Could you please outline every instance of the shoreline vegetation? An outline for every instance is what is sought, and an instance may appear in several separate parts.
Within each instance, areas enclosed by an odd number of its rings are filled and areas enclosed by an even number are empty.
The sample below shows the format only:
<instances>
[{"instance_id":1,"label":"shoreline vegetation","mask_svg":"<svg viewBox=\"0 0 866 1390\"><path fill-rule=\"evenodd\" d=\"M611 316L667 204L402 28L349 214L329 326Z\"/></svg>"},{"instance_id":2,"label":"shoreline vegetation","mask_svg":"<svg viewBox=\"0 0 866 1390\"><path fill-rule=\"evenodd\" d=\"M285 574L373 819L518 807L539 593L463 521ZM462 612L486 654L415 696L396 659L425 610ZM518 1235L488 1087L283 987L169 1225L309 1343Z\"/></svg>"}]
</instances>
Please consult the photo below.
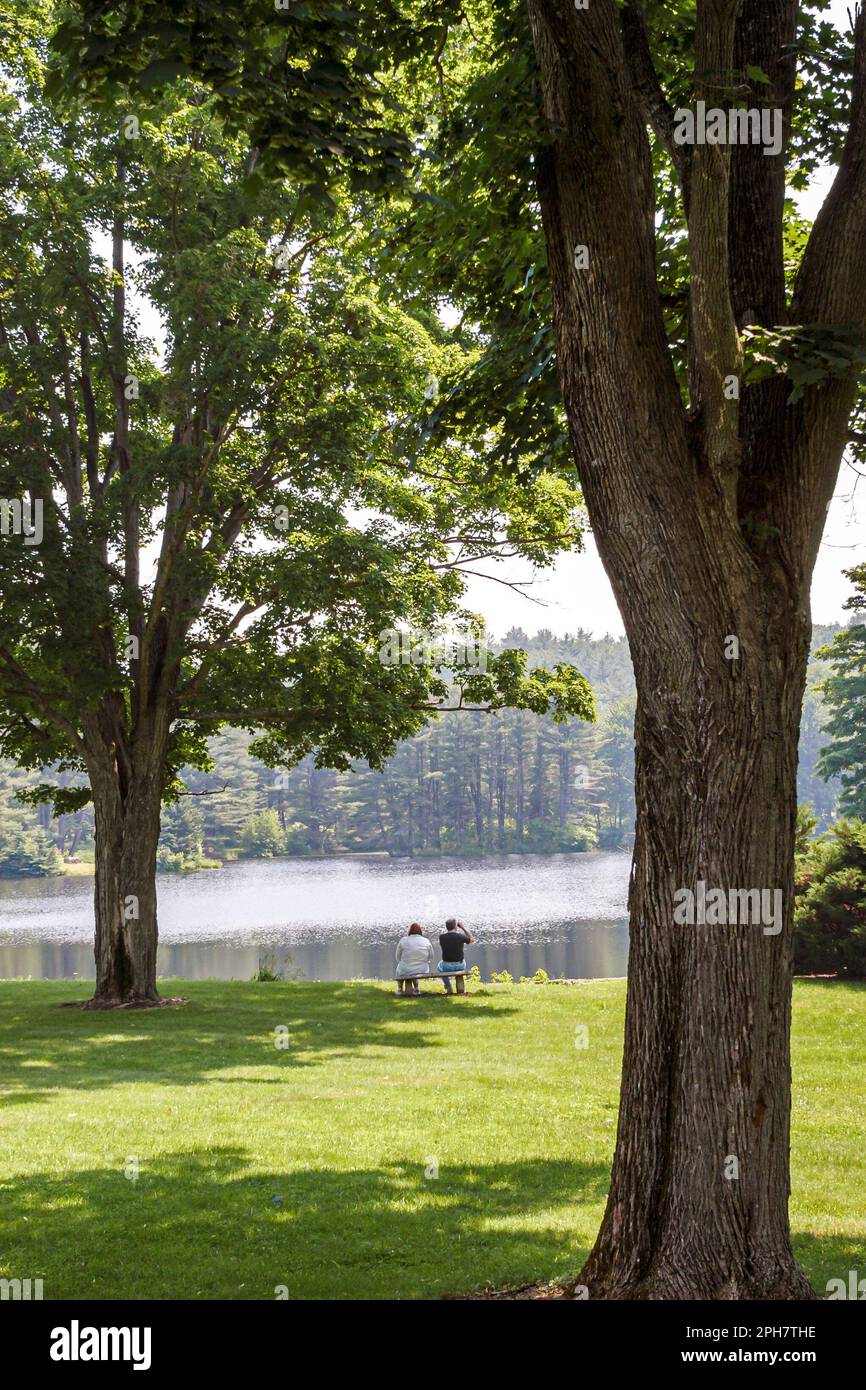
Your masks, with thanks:
<instances>
[{"instance_id":1,"label":"shoreline vegetation","mask_svg":"<svg viewBox=\"0 0 866 1390\"><path fill-rule=\"evenodd\" d=\"M416 862L461 859L465 860L532 857L556 855L592 856L601 852L631 852L632 846L631 841L616 847L613 851L602 851L598 848L549 850L528 848L521 851L480 849L429 851L417 851L412 855L388 850L353 850L299 851L287 854L234 855L221 860L207 857L183 862L160 864L158 872L188 875L218 869L233 864L265 860L271 862L355 860L374 860L382 862ZM95 863L93 858L82 858L66 862L54 870L38 876L43 878L94 877ZM37 876L30 874L0 874L0 881L17 881Z\"/></svg>"}]
</instances>

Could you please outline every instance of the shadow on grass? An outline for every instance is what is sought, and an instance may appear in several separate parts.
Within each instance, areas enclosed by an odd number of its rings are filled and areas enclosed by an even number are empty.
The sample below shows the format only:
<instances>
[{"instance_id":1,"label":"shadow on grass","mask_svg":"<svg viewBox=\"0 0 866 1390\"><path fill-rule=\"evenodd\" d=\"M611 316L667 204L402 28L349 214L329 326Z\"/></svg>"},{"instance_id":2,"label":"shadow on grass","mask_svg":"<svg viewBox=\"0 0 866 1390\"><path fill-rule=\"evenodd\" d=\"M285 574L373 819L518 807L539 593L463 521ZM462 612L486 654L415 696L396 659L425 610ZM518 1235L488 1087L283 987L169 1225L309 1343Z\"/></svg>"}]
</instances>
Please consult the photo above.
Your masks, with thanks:
<instances>
[{"instance_id":1,"label":"shadow on grass","mask_svg":"<svg viewBox=\"0 0 866 1390\"><path fill-rule=\"evenodd\" d=\"M328 1167L285 1173L252 1171L253 1157L239 1148L222 1147L206 1153L197 1149L142 1161L137 1181L126 1179L120 1159L116 1170L83 1169L60 1178L44 1172L5 1183L0 1190L0 1272L6 1277L41 1277L47 1298L274 1299L279 1288L291 1299L348 1298L421 1298L505 1288L576 1274L585 1259L608 1184L608 1167L534 1158L510 1163L442 1167L435 1180L418 1156L374 1168L340 1170ZM821 1296L828 1280L863 1266L863 1250L849 1236L795 1237L797 1256ZM578 1234L580 1208L587 1210Z\"/></svg>"},{"instance_id":2,"label":"shadow on grass","mask_svg":"<svg viewBox=\"0 0 866 1390\"><path fill-rule=\"evenodd\" d=\"M403 1000L371 984L319 983L215 984L184 982L190 1002L182 1009L93 1012L58 1007L68 1001L69 983L53 985L48 1003L44 984L30 1003L27 982L0 986L0 1105L37 1101L61 1086L86 1089L154 1081L177 1084L218 1079L216 1073L239 1067L306 1067L342 1056L357 1056L366 1049L416 1050L449 1046L433 1025L447 1016L449 1039L458 1041L463 1028L515 1013L501 998L479 1009L479 995L450 1000L429 996ZM279 1076L245 1077L250 1084L281 1084ZM278 1029L288 1044L276 1047Z\"/></svg>"},{"instance_id":3,"label":"shadow on grass","mask_svg":"<svg viewBox=\"0 0 866 1390\"><path fill-rule=\"evenodd\" d=\"M850 1270L858 1273L856 1279L866 1278L866 1240L861 1236L847 1237L843 1235L823 1236L793 1232L792 1241L796 1259L809 1276L820 1297L827 1297L827 1284L830 1279L842 1279L848 1289Z\"/></svg>"},{"instance_id":4,"label":"shadow on grass","mask_svg":"<svg viewBox=\"0 0 866 1390\"><path fill-rule=\"evenodd\" d=\"M43 1277L46 1298L219 1298L274 1299L281 1285L291 1298L415 1298L514 1285L577 1271L587 1252L562 1216L575 1205L601 1202L609 1184L607 1167L537 1159L511 1163L442 1168L437 1179L425 1175L425 1163L416 1157L370 1169L250 1173L251 1157L238 1149L220 1148L208 1153L192 1150L142 1162L137 1181L125 1178L122 1170L80 1170L62 1178L43 1173L3 1184L0 1193L3 1264L6 1277Z\"/></svg>"}]
</instances>

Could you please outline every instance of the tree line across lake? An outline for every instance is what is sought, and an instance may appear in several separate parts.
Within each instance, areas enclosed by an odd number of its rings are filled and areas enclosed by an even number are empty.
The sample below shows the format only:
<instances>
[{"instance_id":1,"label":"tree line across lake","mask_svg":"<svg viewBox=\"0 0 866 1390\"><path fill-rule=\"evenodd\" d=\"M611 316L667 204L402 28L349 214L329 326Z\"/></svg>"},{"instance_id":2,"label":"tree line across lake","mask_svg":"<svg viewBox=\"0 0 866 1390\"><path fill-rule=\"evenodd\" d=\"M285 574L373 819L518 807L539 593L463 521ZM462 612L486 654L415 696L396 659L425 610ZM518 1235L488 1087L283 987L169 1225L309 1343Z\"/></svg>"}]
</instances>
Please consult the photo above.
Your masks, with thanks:
<instances>
[{"instance_id":1,"label":"tree line across lake","mask_svg":"<svg viewBox=\"0 0 866 1390\"><path fill-rule=\"evenodd\" d=\"M469 711L446 714L403 743L381 772L359 762L348 772L316 767L312 754L288 772L275 772L249 753L250 733L227 729L211 740L212 769L183 769L184 794L164 808L159 859L162 870L185 871L244 857L378 851L401 856L519 852L560 852L631 847L634 824L633 767L634 682L626 639L582 633L560 637L543 630L531 637L517 628L506 635L502 646L525 648L533 662L551 669L558 662L573 663L593 685L599 717L593 725L574 718L563 725L528 711L503 710L491 715ZM17 795L45 779L43 773L26 773L0 762L0 873L8 877L73 871L93 858L93 812L90 806L53 818L50 806L21 804ZM825 829L833 818L840 787L838 776L821 777L819 763L830 715L819 686L828 678L831 663L819 653L841 628L815 626L800 744L799 800L814 807L817 829ZM80 783L82 777L53 769L54 780Z\"/></svg>"}]
</instances>

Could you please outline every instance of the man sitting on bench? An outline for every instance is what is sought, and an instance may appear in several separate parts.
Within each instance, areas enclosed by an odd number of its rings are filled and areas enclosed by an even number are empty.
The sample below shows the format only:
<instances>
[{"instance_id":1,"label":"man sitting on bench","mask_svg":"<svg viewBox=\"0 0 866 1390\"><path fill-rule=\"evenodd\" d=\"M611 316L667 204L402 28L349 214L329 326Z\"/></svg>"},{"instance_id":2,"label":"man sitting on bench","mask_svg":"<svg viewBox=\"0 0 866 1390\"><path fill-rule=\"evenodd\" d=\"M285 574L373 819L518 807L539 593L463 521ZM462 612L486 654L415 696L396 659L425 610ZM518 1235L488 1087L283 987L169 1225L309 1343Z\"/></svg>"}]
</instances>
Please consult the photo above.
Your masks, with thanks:
<instances>
[{"instance_id":1,"label":"man sitting on bench","mask_svg":"<svg viewBox=\"0 0 866 1390\"><path fill-rule=\"evenodd\" d=\"M442 953L442 958L437 967L438 972L442 975L445 993L452 994L452 986L451 973L456 975L457 994L465 994L465 982L466 964L464 956L465 946L475 940L456 919L451 918L446 921L445 930L439 937L439 942Z\"/></svg>"}]
</instances>

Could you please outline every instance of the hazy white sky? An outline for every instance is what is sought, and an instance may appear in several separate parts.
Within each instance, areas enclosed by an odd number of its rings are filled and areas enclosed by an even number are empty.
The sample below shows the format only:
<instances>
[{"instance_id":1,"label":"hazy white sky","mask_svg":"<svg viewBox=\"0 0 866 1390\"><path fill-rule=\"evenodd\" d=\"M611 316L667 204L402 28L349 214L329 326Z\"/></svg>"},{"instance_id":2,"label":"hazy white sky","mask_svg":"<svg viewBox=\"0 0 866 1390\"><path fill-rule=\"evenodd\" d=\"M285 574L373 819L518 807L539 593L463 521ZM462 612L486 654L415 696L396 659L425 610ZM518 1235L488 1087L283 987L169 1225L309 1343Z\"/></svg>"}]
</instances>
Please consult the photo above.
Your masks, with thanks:
<instances>
[{"instance_id":1,"label":"hazy white sky","mask_svg":"<svg viewBox=\"0 0 866 1390\"><path fill-rule=\"evenodd\" d=\"M522 626L529 634L544 626L560 634L584 627L597 635L624 633L616 602L590 534L583 553L563 555L553 569L537 573L526 597L490 580L470 579L467 596L469 606L485 615L491 632L501 637L511 626ZM823 623L844 620L843 603L851 588L841 572L866 559L866 484L856 493L857 476L847 465L843 465L828 517L812 584L812 620ZM826 168L798 201L804 215L813 220L832 182L835 170ZM534 579L530 564L511 560L500 565L473 566L514 582ZM828 16L840 27L848 28L849 0L833 0ZM545 607L532 600L543 600Z\"/></svg>"}]
</instances>

